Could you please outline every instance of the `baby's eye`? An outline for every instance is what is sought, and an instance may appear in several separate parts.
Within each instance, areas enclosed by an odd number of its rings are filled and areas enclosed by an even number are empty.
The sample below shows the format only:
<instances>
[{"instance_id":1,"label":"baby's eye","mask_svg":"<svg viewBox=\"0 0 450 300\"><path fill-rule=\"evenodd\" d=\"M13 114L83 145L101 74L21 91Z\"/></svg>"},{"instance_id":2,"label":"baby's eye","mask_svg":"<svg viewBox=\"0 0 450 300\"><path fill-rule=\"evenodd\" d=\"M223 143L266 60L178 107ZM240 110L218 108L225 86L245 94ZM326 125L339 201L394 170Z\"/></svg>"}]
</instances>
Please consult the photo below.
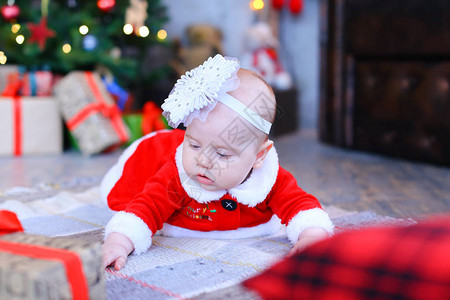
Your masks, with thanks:
<instances>
[{"instance_id":1,"label":"baby's eye","mask_svg":"<svg viewBox=\"0 0 450 300\"><path fill-rule=\"evenodd\" d=\"M217 152L217 154L220 158L224 159L228 159L231 155L224 154L219 152Z\"/></svg>"},{"instance_id":2,"label":"baby's eye","mask_svg":"<svg viewBox=\"0 0 450 300\"><path fill-rule=\"evenodd\" d=\"M198 149L200 149L200 146L195 144L190 144L190 147L197 150Z\"/></svg>"}]
</instances>

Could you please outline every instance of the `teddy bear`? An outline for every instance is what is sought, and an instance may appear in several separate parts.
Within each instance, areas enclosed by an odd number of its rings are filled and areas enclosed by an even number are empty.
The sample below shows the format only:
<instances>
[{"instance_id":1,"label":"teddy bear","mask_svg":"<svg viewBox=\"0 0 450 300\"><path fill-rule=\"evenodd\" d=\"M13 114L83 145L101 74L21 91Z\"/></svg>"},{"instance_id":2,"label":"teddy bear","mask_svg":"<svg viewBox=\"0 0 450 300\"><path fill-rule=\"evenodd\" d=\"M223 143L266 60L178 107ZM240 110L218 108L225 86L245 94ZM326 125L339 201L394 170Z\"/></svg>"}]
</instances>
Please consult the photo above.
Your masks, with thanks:
<instances>
[{"instance_id":1,"label":"teddy bear","mask_svg":"<svg viewBox=\"0 0 450 300\"><path fill-rule=\"evenodd\" d=\"M172 59L171 65L180 76L188 71L201 64L210 57L213 57L217 54L223 54L222 39L222 32L217 28L211 25L205 24L194 24L187 27L185 30L184 42L179 39L174 41L175 45L175 51L176 55L173 61Z\"/></svg>"},{"instance_id":2,"label":"teddy bear","mask_svg":"<svg viewBox=\"0 0 450 300\"><path fill-rule=\"evenodd\" d=\"M292 79L289 73L285 71L278 57L278 52L279 42L272 32L270 26L264 22L258 22L248 28L244 34L244 44L245 50L241 58L241 66L259 73L266 81L270 85L274 88L280 90L286 90L292 88Z\"/></svg>"}]
</instances>

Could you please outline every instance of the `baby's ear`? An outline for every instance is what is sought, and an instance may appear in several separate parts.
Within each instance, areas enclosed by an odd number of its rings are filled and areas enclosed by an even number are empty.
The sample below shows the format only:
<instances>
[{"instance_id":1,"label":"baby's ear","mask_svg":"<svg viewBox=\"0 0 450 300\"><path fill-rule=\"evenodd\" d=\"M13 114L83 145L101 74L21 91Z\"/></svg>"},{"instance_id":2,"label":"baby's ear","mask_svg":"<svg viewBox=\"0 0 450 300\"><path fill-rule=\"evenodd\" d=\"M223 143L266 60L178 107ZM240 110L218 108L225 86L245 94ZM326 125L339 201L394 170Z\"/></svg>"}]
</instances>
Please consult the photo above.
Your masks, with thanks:
<instances>
[{"instance_id":1,"label":"baby's ear","mask_svg":"<svg viewBox=\"0 0 450 300\"><path fill-rule=\"evenodd\" d=\"M260 148L258 154L257 152L257 157L253 167L255 169L262 167L264 159L266 158L268 151L272 148L273 144L273 141L269 140L267 140Z\"/></svg>"}]
</instances>

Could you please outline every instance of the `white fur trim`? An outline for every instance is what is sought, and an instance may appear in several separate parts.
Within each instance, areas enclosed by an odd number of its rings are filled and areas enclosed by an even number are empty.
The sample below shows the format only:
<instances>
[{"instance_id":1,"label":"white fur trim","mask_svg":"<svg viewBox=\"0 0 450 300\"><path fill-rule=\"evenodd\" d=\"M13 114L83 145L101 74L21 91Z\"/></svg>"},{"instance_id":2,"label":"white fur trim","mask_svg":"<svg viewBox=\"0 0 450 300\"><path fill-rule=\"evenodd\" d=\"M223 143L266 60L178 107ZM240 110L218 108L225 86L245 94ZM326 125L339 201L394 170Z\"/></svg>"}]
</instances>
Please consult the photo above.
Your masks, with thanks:
<instances>
[{"instance_id":1,"label":"white fur trim","mask_svg":"<svg viewBox=\"0 0 450 300\"><path fill-rule=\"evenodd\" d=\"M156 233L164 236L177 237L203 238L212 239L236 239L253 237L273 234L277 232L281 227L281 221L276 215L272 215L274 216L268 222L252 227L243 227L233 230L229 230L221 231L217 230L213 231L197 231L184 228L172 225L166 223L161 230Z\"/></svg>"},{"instance_id":2,"label":"white fur trim","mask_svg":"<svg viewBox=\"0 0 450 300\"><path fill-rule=\"evenodd\" d=\"M120 211L112 217L108 223L105 228L105 241L110 233L115 232L122 234L128 237L133 242L134 248L134 254L140 254L146 251L151 246L152 242L152 233L151 231L141 218L131 213Z\"/></svg>"},{"instance_id":3,"label":"white fur trim","mask_svg":"<svg viewBox=\"0 0 450 300\"><path fill-rule=\"evenodd\" d=\"M208 191L202 188L198 182L190 178L185 172L182 161L182 144L177 149L175 159L181 183L188 196L200 203L206 203L220 199L223 196L227 193L235 197L238 203L253 207L264 201L271 190L276 181L279 167L278 160L278 156L274 146L271 148L268 153L261 168L253 169L251 176L243 183L229 190Z\"/></svg>"},{"instance_id":4,"label":"white fur trim","mask_svg":"<svg viewBox=\"0 0 450 300\"><path fill-rule=\"evenodd\" d=\"M150 133L133 142L130 146L126 148L119 158L117 163L112 167L111 167L102 180L100 188L101 199L107 204L107 197L115 185L122 175L123 173L124 166L127 161L134 153L141 142L149 138L151 138L159 133L167 132L171 130L161 130Z\"/></svg>"},{"instance_id":5,"label":"white fur trim","mask_svg":"<svg viewBox=\"0 0 450 300\"><path fill-rule=\"evenodd\" d=\"M323 210L319 208L315 208L304 211L300 211L297 215L292 218L286 228L286 232L289 239L294 245L297 242L300 235L305 229L313 227L317 227L325 229L329 234L333 234L334 226L327 213Z\"/></svg>"}]
</instances>

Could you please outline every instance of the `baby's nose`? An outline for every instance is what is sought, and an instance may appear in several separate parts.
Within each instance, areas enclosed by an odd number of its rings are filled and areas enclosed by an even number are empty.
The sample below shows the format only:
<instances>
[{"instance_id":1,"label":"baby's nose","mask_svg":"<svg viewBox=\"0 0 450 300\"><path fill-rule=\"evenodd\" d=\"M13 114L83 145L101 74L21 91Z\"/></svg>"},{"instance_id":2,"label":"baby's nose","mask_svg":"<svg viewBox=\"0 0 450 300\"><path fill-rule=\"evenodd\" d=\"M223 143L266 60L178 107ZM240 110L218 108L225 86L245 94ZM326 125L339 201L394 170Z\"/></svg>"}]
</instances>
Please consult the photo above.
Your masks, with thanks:
<instances>
[{"instance_id":1,"label":"baby's nose","mask_svg":"<svg viewBox=\"0 0 450 300\"><path fill-rule=\"evenodd\" d=\"M197 164L200 166L204 168L210 168L212 163L210 159L203 154L200 154L197 158Z\"/></svg>"}]
</instances>

